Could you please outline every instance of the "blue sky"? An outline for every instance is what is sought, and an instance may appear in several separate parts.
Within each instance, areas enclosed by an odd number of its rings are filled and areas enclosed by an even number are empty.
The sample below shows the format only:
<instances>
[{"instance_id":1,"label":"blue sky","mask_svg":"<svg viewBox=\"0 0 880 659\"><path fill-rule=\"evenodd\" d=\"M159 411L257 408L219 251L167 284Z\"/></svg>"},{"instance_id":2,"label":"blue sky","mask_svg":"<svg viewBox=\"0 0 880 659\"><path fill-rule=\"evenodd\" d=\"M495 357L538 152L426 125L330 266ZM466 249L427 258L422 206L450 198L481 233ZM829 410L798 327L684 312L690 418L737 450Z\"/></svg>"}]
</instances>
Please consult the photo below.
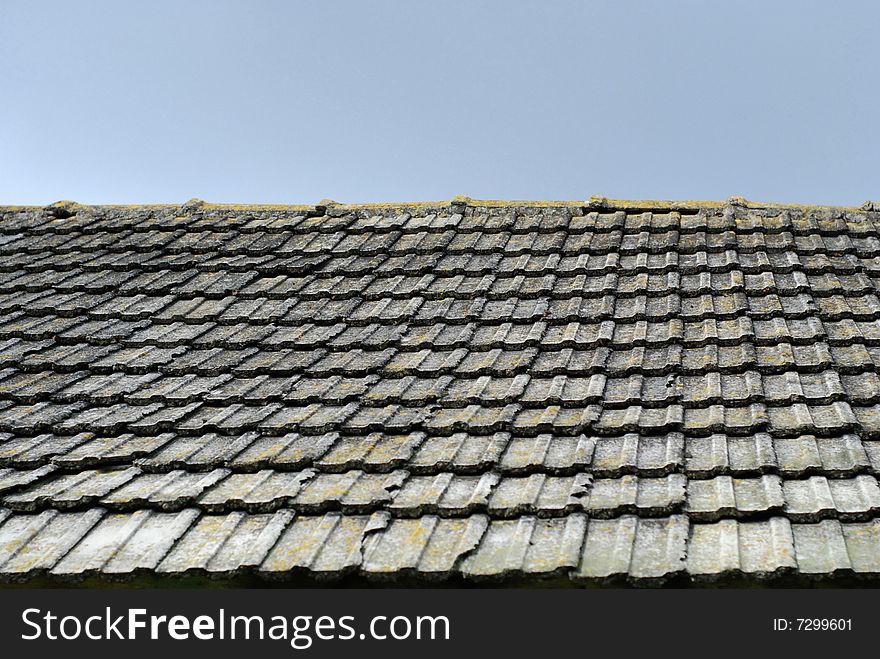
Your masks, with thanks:
<instances>
[{"instance_id":1,"label":"blue sky","mask_svg":"<svg viewBox=\"0 0 880 659\"><path fill-rule=\"evenodd\" d=\"M287 203L443 200L458 195L498 199L585 199L594 194L623 199L724 199L733 194L763 201L856 205L880 198L880 100L877 2L563 1L444 1L398 0L67 2L0 0L0 203L49 203L64 198L86 203L180 202L196 197L215 202Z\"/></svg>"}]
</instances>

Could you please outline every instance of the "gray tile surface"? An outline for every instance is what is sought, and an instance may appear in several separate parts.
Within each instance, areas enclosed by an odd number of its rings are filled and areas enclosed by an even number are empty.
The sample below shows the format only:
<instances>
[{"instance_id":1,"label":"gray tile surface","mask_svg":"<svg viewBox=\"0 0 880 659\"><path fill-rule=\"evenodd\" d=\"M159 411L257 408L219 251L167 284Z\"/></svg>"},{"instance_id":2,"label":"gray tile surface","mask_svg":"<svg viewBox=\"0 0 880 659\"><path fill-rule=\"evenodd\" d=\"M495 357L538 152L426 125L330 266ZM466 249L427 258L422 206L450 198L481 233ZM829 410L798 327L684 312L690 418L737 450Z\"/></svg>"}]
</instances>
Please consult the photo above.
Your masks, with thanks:
<instances>
[{"instance_id":1,"label":"gray tile surface","mask_svg":"<svg viewBox=\"0 0 880 659\"><path fill-rule=\"evenodd\" d=\"M38 208L0 208L0 579L208 575L226 578L356 578L426 582L436 579L644 585L724 580L880 578L880 298L880 222L873 211L727 204L650 204L652 211L617 202L506 204L457 201L405 206L221 207L199 204L142 208L72 205L69 218Z\"/></svg>"}]
</instances>

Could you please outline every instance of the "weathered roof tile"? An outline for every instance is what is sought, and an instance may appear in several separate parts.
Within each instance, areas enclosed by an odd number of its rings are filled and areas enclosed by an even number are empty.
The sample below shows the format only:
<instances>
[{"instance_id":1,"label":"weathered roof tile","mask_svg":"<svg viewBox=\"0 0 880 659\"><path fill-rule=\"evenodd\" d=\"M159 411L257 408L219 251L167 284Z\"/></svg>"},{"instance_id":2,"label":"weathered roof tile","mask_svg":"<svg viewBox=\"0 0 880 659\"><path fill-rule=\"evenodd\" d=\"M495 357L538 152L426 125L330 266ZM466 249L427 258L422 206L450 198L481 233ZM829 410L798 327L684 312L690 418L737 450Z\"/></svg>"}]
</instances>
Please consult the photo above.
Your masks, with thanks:
<instances>
[{"instance_id":1,"label":"weathered roof tile","mask_svg":"<svg viewBox=\"0 0 880 659\"><path fill-rule=\"evenodd\" d=\"M497 578L514 575L549 576L576 567L587 522L586 515L574 514L563 518L544 520L529 516L509 521L491 521L478 548L461 563L461 570L465 576Z\"/></svg>"},{"instance_id":2,"label":"weathered roof tile","mask_svg":"<svg viewBox=\"0 0 880 659\"><path fill-rule=\"evenodd\" d=\"M665 580L684 570L688 529L687 517L680 515L656 519L642 519L633 515L626 515L609 520L591 519L588 524L579 564L572 572L572 578L578 580L601 581L617 578L628 578L637 583L647 583Z\"/></svg>"},{"instance_id":3,"label":"weathered roof tile","mask_svg":"<svg viewBox=\"0 0 880 659\"><path fill-rule=\"evenodd\" d=\"M261 572L269 576L305 570L324 577L338 577L359 567L363 559L364 541L368 535L385 528L389 522L386 514L344 516L338 513L328 513L322 516L299 516L285 530L259 568Z\"/></svg>"},{"instance_id":4,"label":"weathered roof tile","mask_svg":"<svg viewBox=\"0 0 880 659\"><path fill-rule=\"evenodd\" d=\"M828 479L823 476L814 476L804 480L787 480L782 483L786 501L785 513L792 521L811 522L829 518L848 520L869 519L877 514L880 504L880 487L873 476L862 475L847 479Z\"/></svg>"},{"instance_id":5,"label":"weathered roof tile","mask_svg":"<svg viewBox=\"0 0 880 659\"><path fill-rule=\"evenodd\" d=\"M718 579L726 575L741 574L766 578L796 567L793 535L789 521L783 517L774 517L767 521L744 522L728 519L710 524L694 524L691 528L691 535L688 546L687 567L689 573L697 578Z\"/></svg>"},{"instance_id":6,"label":"weathered roof tile","mask_svg":"<svg viewBox=\"0 0 880 659\"><path fill-rule=\"evenodd\" d=\"M60 513L55 510L48 510L36 515L9 516L0 528L0 576L22 575L33 572L44 573L49 570L60 560L65 557L102 517L105 512L99 508L93 508L84 512L68 513Z\"/></svg>"},{"instance_id":7,"label":"weathered roof tile","mask_svg":"<svg viewBox=\"0 0 880 659\"><path fill-rule=\"evenodd\" d=\"M162 473L152 473L140 474L109 493L101 499L101 505L114 510L134 510L145 507L166 510L178 510L193 503L200 494L224 478L229 474L228 470L218 469L206 473L178 470Z\"/></svg>"},{"instance_id":8,"label":"weathered roof tile","mask_svg":"<svg viewBox=\"0 0 880 659\"><path fill-rule=\"evenodd\" d=\"M261 563L293 517L291 511L279 511L273 514L250 515L239 512L233 512L226 515L210 515L201 517L186 533L156 568L158 573L175 574L203 573L229 576L246 568L254 568Z\"/></svg>"},{"instance_id":9,"label":"weathered roof tile","mask_svg":"<svg viewBox=\"0 0 880 659\"><path fill-rule=\"evenodd\" d=\"M209 205L139 208L81 207L63 222L48 210L9 211L0 225L0 539L0 578L136 573L333 577L450 578L624 580L635 585L685 579L880 576L876 523L880 515L880 378L880 233L869 211L763 207L742 203L646 209L620 202L544 205L460 201L383 209L323 203L307 211L257 207L245 213Z\"/></svg>"},{"instance_id":10,"label":"weathered roof tile","mask_svg":"<svg viewBox=\"0 0 880 659\"><path fill-rule=\"evenodd\" d=\"M477 547L484 535L489 522L488 517L481 515L455 519L443 519L429 514L415 519L394 519L385 531L368 539L362 566L364 573L374 576L409 575L417 574L432 579L436 579L450 576L462 557L470 553Z\"/></svg>"},{"instance_id":11,"label":"weathered roof tile","mask_svg":"<svg viewBox=\"0 0 880 659\"><path fill-rule=\"evenodd\" d=\"M136 468L132 467L125 469L87 470L70 474L55 474L39 481L24 490L2 496L3 505L13 510L31 512L42 510L46 508L83 508L134 478L140 471Z\"/></svg>"},{"instance_id":12,"label":"weathered roof tile","mask_svg":"<svg viewBox=\"0 0 880 659\"><path fill-rule=\"evenodd\" d=\"M168 551L200 514L192 508L175 513L165 513L140 510L130 514L106 514L76 546L64 555L51 571L55 575L69 577L80 575L101 573L108 574L130 574L140 570L154 570Z\"/></svg>"},{"instance_id":13,"label":"weathered roof tile","mask_svg":"<svg viewBox=\"0 0 880 659\"><path fill-rule=\"evenodd\" d=\"M757 478L733 478L729 476L719 476L706 480L689 479L687 486L687 511L689 518L695 521L714 521L718 519L732 517L737 518L781 513L785 504L782 485L779 476L765 475Z\"/></svg>"}]
</instances>

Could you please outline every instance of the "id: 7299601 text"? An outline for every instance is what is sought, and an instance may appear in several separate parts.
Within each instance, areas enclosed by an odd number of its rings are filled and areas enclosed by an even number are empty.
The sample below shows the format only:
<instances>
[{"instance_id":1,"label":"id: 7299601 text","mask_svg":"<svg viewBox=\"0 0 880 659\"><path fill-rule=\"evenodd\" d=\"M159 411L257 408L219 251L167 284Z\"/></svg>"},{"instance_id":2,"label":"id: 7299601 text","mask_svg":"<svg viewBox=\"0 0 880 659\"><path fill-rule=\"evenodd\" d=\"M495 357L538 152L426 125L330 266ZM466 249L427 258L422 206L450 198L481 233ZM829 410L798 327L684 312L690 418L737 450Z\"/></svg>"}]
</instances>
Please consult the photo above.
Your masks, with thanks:
<instances>
[{"instance_id":1,"label":"id: 7299601 text","mask_svg":"<svg viewBox=\"0 0 880 659\"><path fill-rule=\"evenodd\" d=\"M852 619L820 618L797 618L793 619L777 618L773 618L773 631L852 631Z\"/></svg>"}]
</instances>

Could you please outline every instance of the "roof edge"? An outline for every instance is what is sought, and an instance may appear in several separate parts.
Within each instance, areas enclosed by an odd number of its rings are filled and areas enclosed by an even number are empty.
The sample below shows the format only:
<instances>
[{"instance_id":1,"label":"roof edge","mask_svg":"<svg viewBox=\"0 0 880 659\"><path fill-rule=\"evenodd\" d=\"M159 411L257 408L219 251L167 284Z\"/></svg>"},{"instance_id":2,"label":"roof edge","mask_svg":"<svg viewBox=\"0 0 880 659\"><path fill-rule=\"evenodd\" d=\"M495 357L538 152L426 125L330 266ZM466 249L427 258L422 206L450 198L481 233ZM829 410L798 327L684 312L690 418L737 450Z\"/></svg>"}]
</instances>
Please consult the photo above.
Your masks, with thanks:
<instances>
[{"instance_id":1,"label":"roof edge","mask_svg":"<svg viewBox=\"0 0 880 659\"><path fill-rule=\"evenodd\" d=\"M121 209L153 208L162 209L183 207L239 211L312 211L329 207L342 210L373 209L432 208L447 206L506 207L581 207L610 210L666 211L675 210L709 210L735 206L753 209L769 209L867 211L880 210L880 202L867 201L858 206L777 203L754 201L735 196L723 201L677 200L632 200L612 199L595 195L586 200L493 200L477 199L465 196L456 196L450 200L436 201L354 203L341 203L326 199L314 204L254 204L216 203L193 199L181 204L83 204L73 201L60 201L45 206L37 205L0 205L0 210L7 211L36 210L57 207L71 208L86 207Z\"/></svg>"}]
</instances>

